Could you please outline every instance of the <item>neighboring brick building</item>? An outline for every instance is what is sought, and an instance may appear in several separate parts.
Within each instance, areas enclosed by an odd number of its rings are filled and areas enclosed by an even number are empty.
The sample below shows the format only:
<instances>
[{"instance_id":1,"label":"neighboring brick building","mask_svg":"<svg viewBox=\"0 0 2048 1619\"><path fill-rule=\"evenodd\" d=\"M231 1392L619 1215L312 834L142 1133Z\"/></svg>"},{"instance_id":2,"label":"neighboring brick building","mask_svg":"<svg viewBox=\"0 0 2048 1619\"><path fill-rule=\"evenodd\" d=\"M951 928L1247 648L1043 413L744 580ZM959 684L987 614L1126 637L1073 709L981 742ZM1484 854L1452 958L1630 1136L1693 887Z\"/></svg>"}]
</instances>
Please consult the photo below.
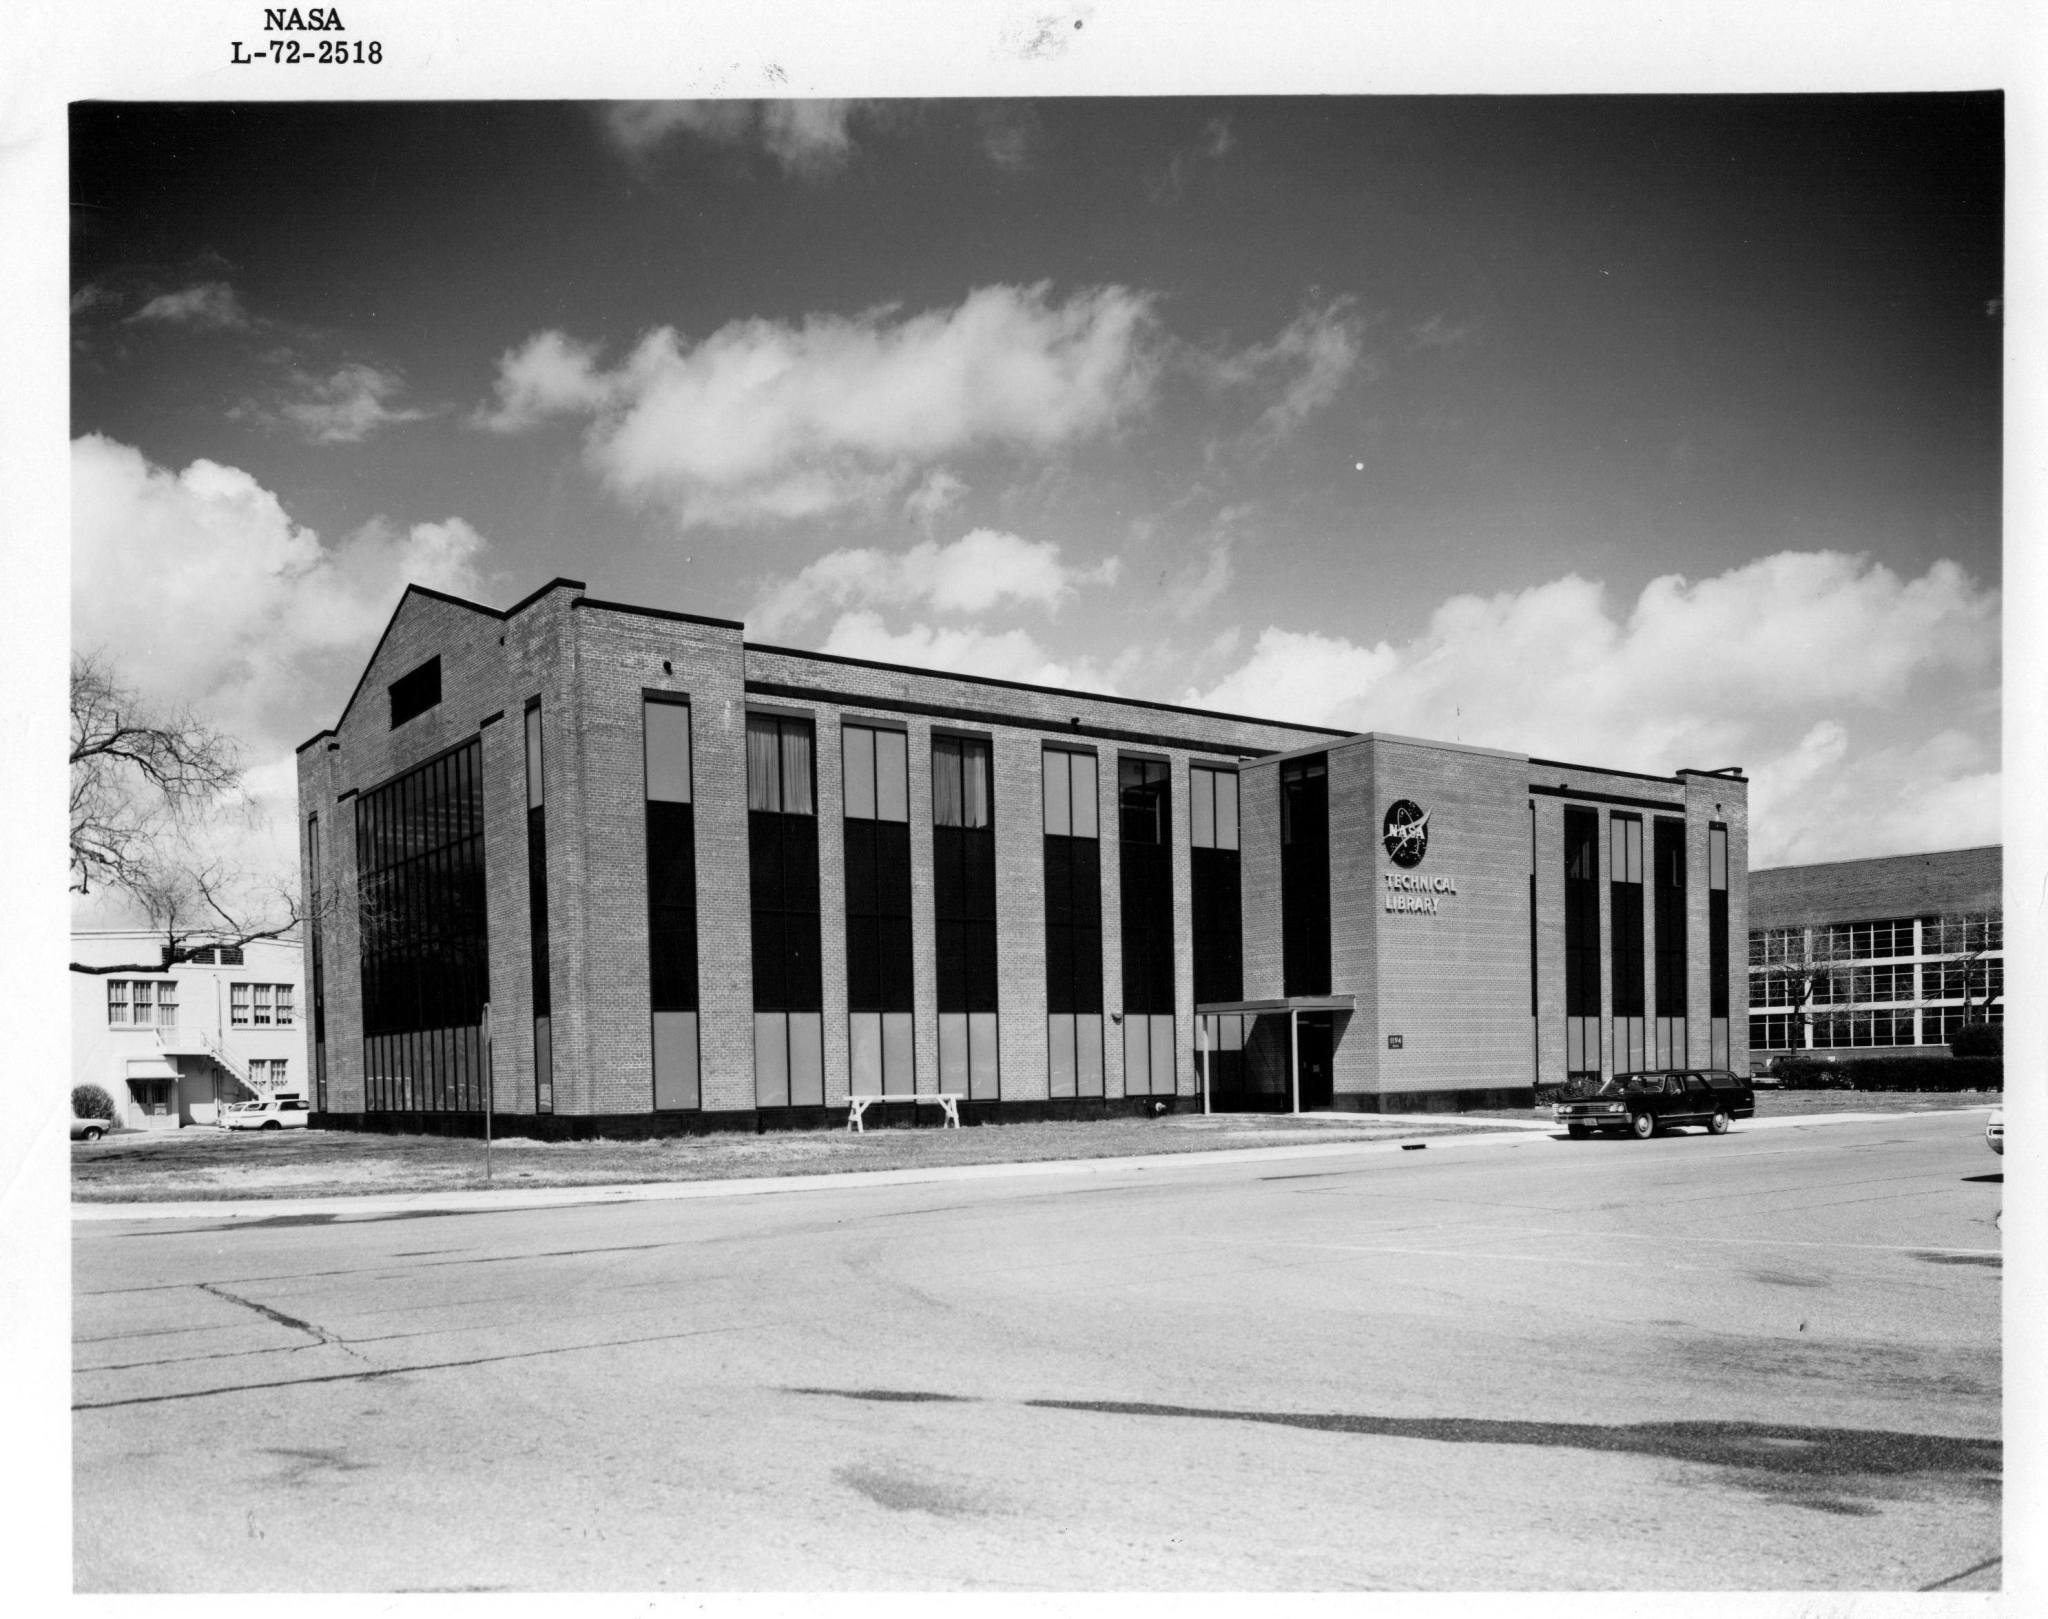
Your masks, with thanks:
<instances>
[{"instance_id":1,"label":"neighboring brick building","mask_svg":"<svg viewBox=\"0 0 2048 1619\"><path fill-rule=\"evenodd\" d=\"M2003 1022L2002 847L1995 845L1952 851L1759 870L1751 874L1750 960L1750 1047L1756 1060L1783 1052L1882 1048L1898 1054L1943 1051L1965 1021Z\"/></svg>"},{"instance_id":2,"label":"neighboring brick building","mask_svg":"<svg viewBox=\"0 0 2048 1619\"><path fill-rule=\"evenodd\" d=\"M1214 1106L1395 1110L1498 1105L1577 1073L1668 1062L1744 1066L1747 1030L1730 1008L1746 930L1746 782L1736 770L1645 776L1380 734L1363 735L744 643L739 623L588 599L577 582L559 579L505 612L411 587L339 720L299 749L317 1118L372 1127L476 1128L488 1089L515 1128L562 1134L826 1121L854 1094L958 1093L984 1118L1201 1105L1205 1077Z\"/></svg>"}]
</instances>

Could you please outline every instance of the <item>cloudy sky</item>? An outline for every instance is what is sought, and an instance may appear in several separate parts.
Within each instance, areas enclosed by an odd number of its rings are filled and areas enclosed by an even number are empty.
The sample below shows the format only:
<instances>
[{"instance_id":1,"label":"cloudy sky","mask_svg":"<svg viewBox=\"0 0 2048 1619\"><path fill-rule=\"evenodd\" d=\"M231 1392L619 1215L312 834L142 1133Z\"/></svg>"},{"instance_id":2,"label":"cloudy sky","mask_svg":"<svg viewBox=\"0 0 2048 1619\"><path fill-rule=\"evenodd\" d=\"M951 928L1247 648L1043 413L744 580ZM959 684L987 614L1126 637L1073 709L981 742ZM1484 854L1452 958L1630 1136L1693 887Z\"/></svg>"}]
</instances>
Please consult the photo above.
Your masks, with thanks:
<instances>
[{"instance_id":1,"label":"cloudy sky","mask_svg":"<svg viewBox=\"0 0 2048 1619\"><path fill-rule=\"evenodd\" d=\"M1649 772L1739 764L1753 776L1753 866L1967 845L1999 839L2002 102L1994 95L1748 97L1336 98L817 102L77 105L71 124L73 642L110 649L139 685L201 705L249 743L258 791L288 802L291 746L334 719L406 580L506 604L559 573L607 597L744 619L757 640L1307 721L1434 736Z\"/></svg>"}]
</instances>

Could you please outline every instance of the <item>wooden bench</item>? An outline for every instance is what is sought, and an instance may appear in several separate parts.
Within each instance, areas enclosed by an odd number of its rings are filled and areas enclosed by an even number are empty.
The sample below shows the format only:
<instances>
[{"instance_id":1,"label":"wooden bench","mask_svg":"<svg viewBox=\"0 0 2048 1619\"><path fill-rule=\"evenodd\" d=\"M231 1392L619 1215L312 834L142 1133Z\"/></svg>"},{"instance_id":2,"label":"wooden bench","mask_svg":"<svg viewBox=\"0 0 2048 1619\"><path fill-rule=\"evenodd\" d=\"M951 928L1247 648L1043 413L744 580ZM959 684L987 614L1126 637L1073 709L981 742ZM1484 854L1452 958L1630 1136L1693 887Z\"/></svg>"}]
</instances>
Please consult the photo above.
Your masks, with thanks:
<instances>
[{"instance_id":1,"label":"wooden bench","mask_svg":"<svg viewBox=\"0 0 2048 1619\"><path fill-rule=\"evenodd\" d=\"M965 1097L963 1093L923 1093L850 1095L848 1099L849 1110L848 1131L864 1133L863 1113L870 1105L896 1103L937 1104L945 1110L941 1128L960 1128L957 1106Z\"/></svg>"}]
</instances>

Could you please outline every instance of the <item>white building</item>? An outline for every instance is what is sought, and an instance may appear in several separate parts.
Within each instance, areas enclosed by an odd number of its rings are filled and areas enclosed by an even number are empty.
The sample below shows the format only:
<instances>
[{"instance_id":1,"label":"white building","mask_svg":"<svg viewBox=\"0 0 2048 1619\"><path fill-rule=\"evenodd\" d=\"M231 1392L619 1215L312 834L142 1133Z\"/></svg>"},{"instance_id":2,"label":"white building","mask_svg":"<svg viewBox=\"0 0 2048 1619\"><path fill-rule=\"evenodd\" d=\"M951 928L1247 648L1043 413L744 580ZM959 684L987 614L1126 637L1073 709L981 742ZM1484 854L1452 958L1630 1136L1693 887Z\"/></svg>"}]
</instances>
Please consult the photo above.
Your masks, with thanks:
<instances>
[{"instance_id":1,"label":"white building","mask_svg":"<svg viewBox=\"0 0 2048 1619\"><path fill-rule=\"evenodd\" d=\"M72 974L73 1084L97 1083L114 1099L118 1124L146 1130L216 1123L221 1104L274 1093L305 1094L304 997L301 990L302 949L296 938L197 948L192 959L165 969ZM94 968L160 960L162 936L142 929L74 932L72 961Z\"/></svg>"}]
</instances>

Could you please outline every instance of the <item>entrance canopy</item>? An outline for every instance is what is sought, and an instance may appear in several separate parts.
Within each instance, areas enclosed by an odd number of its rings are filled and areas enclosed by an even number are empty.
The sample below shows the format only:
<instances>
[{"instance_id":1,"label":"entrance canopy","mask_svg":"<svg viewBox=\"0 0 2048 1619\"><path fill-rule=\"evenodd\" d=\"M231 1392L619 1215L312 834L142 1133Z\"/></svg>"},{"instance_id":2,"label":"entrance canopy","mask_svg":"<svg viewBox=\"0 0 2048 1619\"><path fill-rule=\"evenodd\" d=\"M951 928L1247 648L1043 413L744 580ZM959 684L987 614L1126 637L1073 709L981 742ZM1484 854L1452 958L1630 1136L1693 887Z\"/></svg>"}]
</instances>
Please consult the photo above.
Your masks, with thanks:
<instances>
[{"instance_id":1,"label":"entrance canopy","mask_svg":"<svg viewBox=\"0 0 2048 1619\"><path fill-rule=\"evenodd\" d=\"M1289 1101L1291 1113L1300 1114L1300 1055L1299 1014L1304 1013L1349 1013L1355 1010L1355 996L1349 993L1329 995L1305 995L1253 1000L1201 1003L1196 1006L1197 1017L1244 1015L1251 1016L1284 1015L1288 1018ZM1211 1112L1209 1051L1202 1041L1198 1022L1197 1037L1200 1054L1204 1114Z\"/></svg>"}]
</instances>

